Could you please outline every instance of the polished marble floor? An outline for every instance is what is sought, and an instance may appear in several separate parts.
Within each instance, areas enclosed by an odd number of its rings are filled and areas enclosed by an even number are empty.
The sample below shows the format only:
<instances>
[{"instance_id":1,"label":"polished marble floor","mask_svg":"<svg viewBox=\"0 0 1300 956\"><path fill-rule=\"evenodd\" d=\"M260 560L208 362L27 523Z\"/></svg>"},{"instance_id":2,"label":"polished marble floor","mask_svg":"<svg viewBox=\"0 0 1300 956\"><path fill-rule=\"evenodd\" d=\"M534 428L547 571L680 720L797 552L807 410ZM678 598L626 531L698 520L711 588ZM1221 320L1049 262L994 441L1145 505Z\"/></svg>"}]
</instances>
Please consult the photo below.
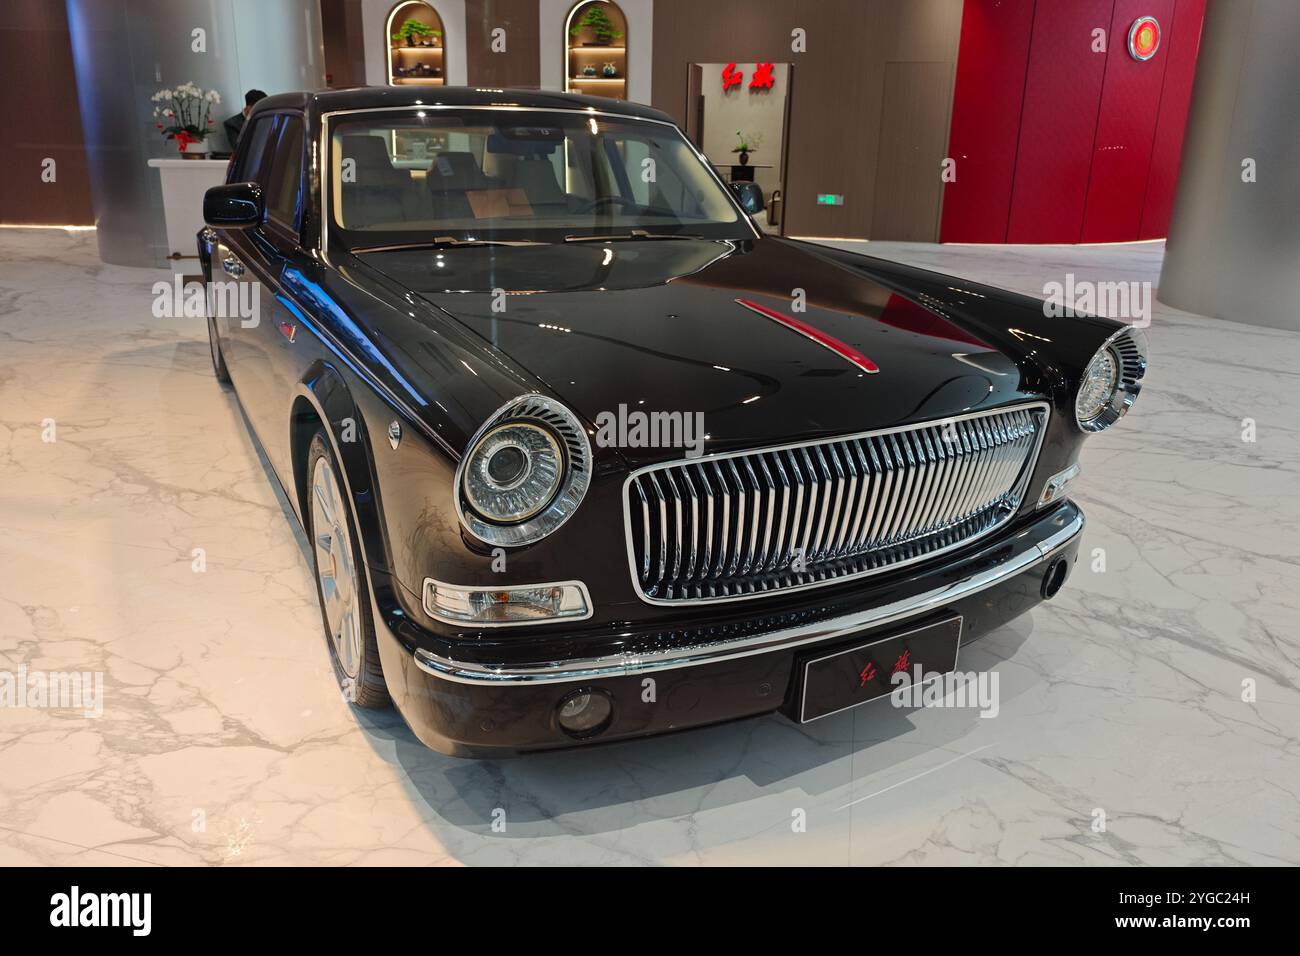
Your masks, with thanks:
<instances>
[{"instance_id":1,"label":"polished marble floor","mask_svg":"<svg viewBox=\"0 0 1300 956\"><path fill-rule=\"evenodd\" d=\"M963 652L963 666L997 670L1001 710L990 720L967 708L900 711L877 703L801 728L775 716L678 736L490 763L449 759L423 749L394 714L357 715L344 704L331 679L302 538L261 465L233 396L212 379L202 320L153 318L151 285L168 274L101 265L92 233L0 230L0 670L103 672L102 717L48 709L0 709L0 864L727 864L1236 864L1300 862L1300 335L1157 309L1150 331L1155 366L1134 415L1089 443L1076 495L1089 516L1083 553L1104 552L1104 571L1081 565L1060 597ZM1157 281L1162 246L987 248L872 243L863 250L1040 295L1045 281L1064 277Z\"/></svg>"}]
</instances>

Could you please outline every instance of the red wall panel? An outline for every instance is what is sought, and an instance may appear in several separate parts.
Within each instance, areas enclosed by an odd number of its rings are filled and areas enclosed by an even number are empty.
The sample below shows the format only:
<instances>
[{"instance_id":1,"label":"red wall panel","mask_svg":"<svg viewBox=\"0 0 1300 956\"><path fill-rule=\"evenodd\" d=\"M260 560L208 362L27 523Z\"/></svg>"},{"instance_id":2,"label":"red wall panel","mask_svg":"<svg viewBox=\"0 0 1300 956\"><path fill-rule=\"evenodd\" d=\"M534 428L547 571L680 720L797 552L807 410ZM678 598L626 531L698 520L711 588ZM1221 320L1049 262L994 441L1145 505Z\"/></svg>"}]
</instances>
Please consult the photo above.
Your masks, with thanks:
<instances>
[{"instance_id":1,"label":"red wall panel","mask_svg":"<svg viewBox=\"0 0 1300 956\"><path fill-rule=\"evenodd\" d=\"M1160 238L1167 235L1180 162L1206 0L1176 0L1172 25L1165 37L1169 47L1169 58L1166 66L1138 239Z\"/></svg>"},{"instance_id":2,"label":"red wall panel","mask_svg":"<svg viewBox=\"0 0 1300 956\"><path fill-rule=\"evenodd\" d=\"M1105 70L1105 54L1092 52L1092 30L1109 28L1115 0L1040 0L1036 6L1007 241L1013 243L1070 243L1079 241L1085 205L1095 126Z\"/></svg>"},{"instance_id":3,"label":"red wall panel","mask_svg":"<svg viewBox=\"0 0 1300 956\"><path fill-rule=\"evenodd\" d=\"M1138 235L1161 93L1170 47L1164 32L1155 55L1148 61L1137 61L1127 50L1127 31L1139 16L1154 16L1165 32L1173 22L1174 0L1116 0L1111 28L1104 83L1094 144L1081 242L1134 241Z\"/></svg>"},{"instance_id":4,"label":"red wall panel","mask_svg":"<svg viewBox=\"0 0 1300 956\"><path fill-rule=\"evenodd\" d=\"M956 180L945 184L940 241L1005 242L1035 0L968 0L964 3L948 155L956 160Z\"/></svg>"},{"instance_id":5,"label":"red wall panel","mask_svg":"<svg viewBox=\"0 0 1300 956\"><path fill-rule=\"evenodd\" d=\"M1205 0L965 0L948 154L957 159L957 182L945 185L940 241L1031 243L1128 240L1164 236L1172 206ZM1128 55L1126 42L1129 25L1140 15L1155 15L1162 27L1161 47L1152 61L1137 62ZM1107 52L1093 53L1093 30L1106 29ZM1015 76L1024 72L1023 87L1016 89Z\"/></svg>"}]
</instances>

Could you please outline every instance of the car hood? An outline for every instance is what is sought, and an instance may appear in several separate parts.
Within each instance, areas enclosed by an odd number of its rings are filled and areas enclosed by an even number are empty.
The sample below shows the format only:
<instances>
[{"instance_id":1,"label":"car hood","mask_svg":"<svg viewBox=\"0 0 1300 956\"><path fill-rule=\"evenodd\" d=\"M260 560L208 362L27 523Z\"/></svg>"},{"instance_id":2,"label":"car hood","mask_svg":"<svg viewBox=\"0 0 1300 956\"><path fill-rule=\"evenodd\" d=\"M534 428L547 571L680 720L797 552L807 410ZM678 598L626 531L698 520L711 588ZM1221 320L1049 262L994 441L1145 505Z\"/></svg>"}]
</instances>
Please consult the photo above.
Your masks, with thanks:
<instances>
[{"instance_id":1,"label":"car hood","mask_svg":"<svg viewBox=\"0 0 1300 956\"><path fill-rule=\"evenodd\" d=\"M971 323L961 322L959 296L940 301L924 291L901 289L823 257L802 244L768 238L755 241L671 240L363 252L362 261L449 315L543 383L590 422L613 419L636 423L630 412L701 413L709 452L882 428L998 406L1027 396L1015 358L982 340ZM682 457L681 449L619 445L631 464ZM736 301L743 300L798 321L785 324ZM873 374L844 356L857 351L879 368Z\"/></svg>"}]
</instances>

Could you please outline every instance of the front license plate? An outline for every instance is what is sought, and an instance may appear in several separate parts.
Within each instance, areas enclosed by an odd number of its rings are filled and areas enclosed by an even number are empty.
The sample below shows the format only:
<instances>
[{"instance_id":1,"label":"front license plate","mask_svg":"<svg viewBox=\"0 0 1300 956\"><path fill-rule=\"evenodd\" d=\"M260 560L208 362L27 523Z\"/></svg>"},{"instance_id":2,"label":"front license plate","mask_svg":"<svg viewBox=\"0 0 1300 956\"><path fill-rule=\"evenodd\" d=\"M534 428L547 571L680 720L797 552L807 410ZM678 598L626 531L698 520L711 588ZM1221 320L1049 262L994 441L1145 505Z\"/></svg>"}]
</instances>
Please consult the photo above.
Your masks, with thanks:
<instances>
[{"instance_id":1,"label":"front license plate","mask_svg":"<svg viewBox=\"0 0 1300 956\"><path fill-rule=\"evenodd\" d=\"M962 618L958 616L804 661L803 684L799 722L808 722L887 695L900 685L893 684L893 674L904 670L912 680L916 680L916 667L921 667L922 681L956 670Z\"/></svg>"}]
</instances>

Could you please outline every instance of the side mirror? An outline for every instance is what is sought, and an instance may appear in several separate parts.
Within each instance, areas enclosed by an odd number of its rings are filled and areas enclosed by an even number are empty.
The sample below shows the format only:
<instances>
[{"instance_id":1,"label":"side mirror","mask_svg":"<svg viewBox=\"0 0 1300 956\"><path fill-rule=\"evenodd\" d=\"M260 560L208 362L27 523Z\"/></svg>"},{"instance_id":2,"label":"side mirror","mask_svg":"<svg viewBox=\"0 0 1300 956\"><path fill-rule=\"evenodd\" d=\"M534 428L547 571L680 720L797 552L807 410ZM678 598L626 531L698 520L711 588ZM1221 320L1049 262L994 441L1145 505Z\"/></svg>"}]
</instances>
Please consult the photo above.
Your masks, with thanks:
<instances>
[{"instance_id":1,"label":"side mirror","mask_svg":"<svg viewBox=\"0 0 1300 956\"><path fill-rule=\"evenodd\" d=\"M262 187L255 182L243 182L212 187L206 191L203 203L204 220L208 226L219 228L242 229L260 226L264 219L265 206Z\"/></svg>"},{"instance_id":2,"label":"side mirror","mask_svg":"<svg viewBox=\"0 0 1300 956\"><path fill-rule=\"evenodd\" d=\"M733 194L747 214L754 215L763 211L766 207L761 187L755 182L730 182L729 186Z\"/></svg>"}]
</instances>

